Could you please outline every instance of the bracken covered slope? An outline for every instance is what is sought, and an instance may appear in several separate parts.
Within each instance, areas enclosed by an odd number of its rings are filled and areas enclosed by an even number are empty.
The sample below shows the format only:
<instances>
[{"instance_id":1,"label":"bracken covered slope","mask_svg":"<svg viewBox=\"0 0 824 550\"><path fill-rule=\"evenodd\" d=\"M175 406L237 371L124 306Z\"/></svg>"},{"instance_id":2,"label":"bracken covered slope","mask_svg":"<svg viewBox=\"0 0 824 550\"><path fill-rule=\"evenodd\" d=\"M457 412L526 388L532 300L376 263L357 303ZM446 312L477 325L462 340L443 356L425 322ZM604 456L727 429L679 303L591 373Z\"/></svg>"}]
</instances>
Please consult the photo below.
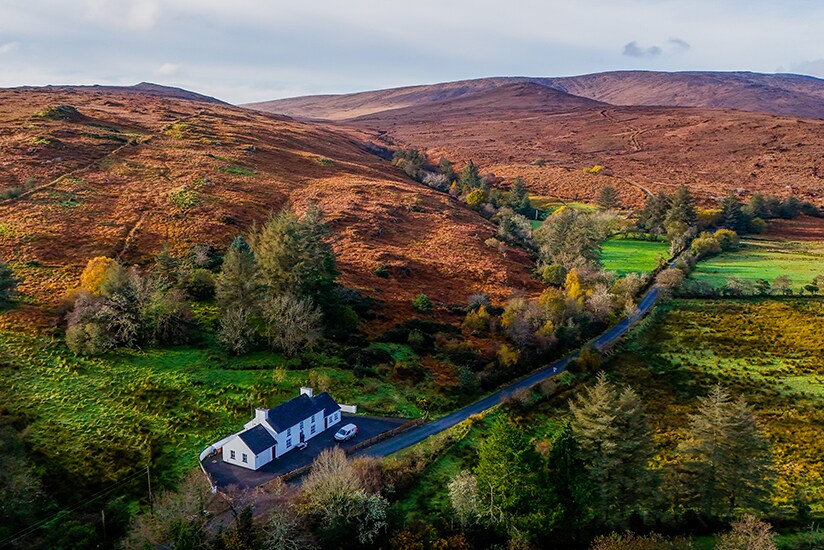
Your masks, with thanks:
<instances>
[{"instance_id":1,"label":"bracken covered slope","mask_svg":"<svg viewBox=\"0 0 824 550\"><path fill-rule=\"evenodd\" d=\"M575 89L582 95L571 95L535 82L496 81L493 87L475 81L469 90L458 83L435 87L439 93L425 94L423 89L380 92L379 105L420 101L413 105L385 110L359 102L356 110L370 113L347 119L340 123L374 130L375 136L426 150L434 160L443 155L460 163L472 159L485 170L504 177L522 176L534 191L569 199L590 199L602 185L610 183L618 188L625 203L638 206L647 190L667 189L685 183L707 202L728 192L788 194L793 193L820 204L824 187L824 121L741 111L682 107L616 106L581 97L585 90ZM584 169L597 165L605 166L610 178L584 173Z\"/></svg>"},{"instance_id":2,"label":"bracken covered slope","mask_svg":"<svg viewBox=\"0 0 824 550\"><path fill-rule=\"evenodd\" d=\"M132 89L50 88L0 90L0 195L16 187L20 196L0 200L0 254L27 277L22 289L40 303L54 303L70 287L89 258L98 255L117 256L128 262L144 262L166 242L179 251L199 241L222 247L289 201L300 211L310 199L316 199L328 214L344 283L389 304L383 309L392 321L411 315L410 298L423 291L436 301L462 304L468 293L483 290L501 297L533 288L527 255L514 249L502 254L483 245L495 227L448 197L408 179L387 162L374 155L349 132L215 103L137 93ZM383 264L391 275L385 279L372 273Z\"/></svg>"}]
</instances>

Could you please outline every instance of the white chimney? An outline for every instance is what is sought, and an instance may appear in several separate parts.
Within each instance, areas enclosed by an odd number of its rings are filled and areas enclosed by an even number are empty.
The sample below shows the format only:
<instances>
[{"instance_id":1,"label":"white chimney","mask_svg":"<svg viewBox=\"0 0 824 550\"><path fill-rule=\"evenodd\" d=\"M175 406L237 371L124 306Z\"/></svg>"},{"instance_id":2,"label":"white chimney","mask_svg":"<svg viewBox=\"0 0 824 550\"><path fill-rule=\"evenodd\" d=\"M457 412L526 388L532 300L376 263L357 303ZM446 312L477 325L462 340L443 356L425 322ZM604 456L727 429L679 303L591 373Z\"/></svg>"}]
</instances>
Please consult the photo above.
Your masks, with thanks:
<instances>
[{"instance_id":1,"label":"white chimney","mask_svg":"<svg viewBox=\"0 0 824 550\"><path fill-rule=\"evenodd\" d=\"M300 389L300 394L302 395L306 394L309 398L313 397L313 390L311 387L303 386Z\"/></svg>"},{"instance_id":2,"label":"white chimney","mask_svg":"<svg viewBox=\"0 0 824 550\"><path fill-rule=\"evenodd\" d=\"M266 421L268 416L268 409L260 407L258 407L255 411L255 420L260 423Z\"/></svg>"}]
</instances>

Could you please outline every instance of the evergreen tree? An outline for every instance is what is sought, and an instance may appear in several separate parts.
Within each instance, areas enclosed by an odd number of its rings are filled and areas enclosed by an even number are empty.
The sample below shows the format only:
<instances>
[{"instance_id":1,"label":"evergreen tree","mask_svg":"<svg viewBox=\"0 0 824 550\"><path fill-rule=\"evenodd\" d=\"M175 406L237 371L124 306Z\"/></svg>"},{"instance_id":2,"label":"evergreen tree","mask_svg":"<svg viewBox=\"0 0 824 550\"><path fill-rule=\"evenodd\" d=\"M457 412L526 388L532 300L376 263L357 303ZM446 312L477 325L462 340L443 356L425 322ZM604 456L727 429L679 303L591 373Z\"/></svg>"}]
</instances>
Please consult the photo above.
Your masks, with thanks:
<instances>
[{"instance_id":1,"label":"evergreen tree","mask_svg":"<svg viewBox=\"0 0 824 550\"><path fill-rule=\"evenodd\" d=\"M505 420L500 420L495 423L486 439L482 442L478 454L478 464L475 470L479 499L479 514L494 524L502 525L511 530L522 530L533 532L550 527L551 519L547 515L548 496L541 458L534 446L517 427Z\"/></svg>"},{"instance_id":2,"label":"evergreen tree","mask_svg":"<svg viewBox=\"0 0 824 550\"><path fill-rule=\"evenodd\" d=\"M771 485L772 463L769 444L764 437L753 412L743 399L733 400L720 386L716 386L708 396L700 399L698 412L690 416L689 437L679 445L680 465L686 486L693 490L687 497L687 504L698 506L705 514L732 517L737 508L759 508L769 494Z\"/></svg>"},{"instance_id":3,"label":"evergreen tree","mask_svg":"<svg viewBox=\"0 0 824 550\"><path fill-rule=\"evenodd\" d=\"M735 195L731 193L722 199L720 206L721 208L721 224L725 227L734 231L737 233L742 234L747 231L749 224L749 219L743 211L743 206L739 198Z\"/></svg>"},{"instance_id":4,"label":"evergreen tree","mask_svg":"<svg viewBox=\"0 0 824 550\"><path fill-rule=\"evenodd\" d=\"M766 219L770 217L768 205L762 194L754 193L747 202L747 203L743 208L744 213L751 218L757 218Z\"/></svg>"},{"instance_id":5,"label":"evergreen tree","mask_svg":"<svg viewBox=\"0 0 824 550\"><path fill-rule=\"evenodd\" d=\"M533 234L535 240L539 248L539 255L542 265L560 265L567 269L586 267L600 267L601 243L605 236L603 230L591 214L564 207L550 216Z\"/></svg>"},{"instance_id":6,"label":"evergreen tree","mask_svg":"<svg viewBox=\"0 0 824 550\"><path fill-rule=\"evenodd\" d=\"M441 157L438 164L438 170L447 180L447 184L450 184L458 179L458 175L455 171L453 163L444 157Z\"/></svg>"},{"instance_id":7,"label":"evergreen tree","mask_svg":"<svg viewBox=\"0 0 824 550\"><path fill-rule=\"evenodd\" d=\"M585 389L570 406L573 417L572 430L576 441L580 449L579 454L586 468L588 476L595 488L594 510L595 516L601 524L612 527L626 526L630 514L638 509L651 494L655 479L647 466L653 455L651 433L643 406L637 394L629 388L619 391L607 381L605 375L601 372L595 385Z\"/></svg>"},{"instance_id":8,"label":"evergreen tree","mask_svg":"<svg viewBox=\"0 0 824 550\"><path fill-rule=\"evenodd\" d=\"M330 244L326 241L327 229L320 209L315 205L311 205L303 219L299 219L289 207L284 208L278 214L271 216L255 239L253 247L263 281L271 294L296 293L317 299L331 288L337 276L334 253Z\"/></svg>"},{"instance_id":9,"label":"evergreen tree","mask_svg":"<svg viewBox=\"0 0 824 550\"><path fill-rule=\"evenodd\" d=\"M645 205L641 213L639 223L652 234L659 235L665 232L665 224L667 213L669 209L669 198L664 192L660 192L654 195L647 195Z\"/></svg>"},{"instance_id":10,"label":"evergreen tree","mask_svg":"<svg viewBox=\"0 0 824 550\"><path fill-rule=\"evenodd\" d=\"M471 159L461 172L459 182L461 189L465 192L482 187L482 182L477 167Z\"/></svg>"},{"instance_id":11,"label":"evergreen tree","mask_svg":"<svg viewBox=\"0 0 824 550\"><path fill-rule=\"evenodd\" d=\"M11 268L4 262L0 261L0 305L8 302L13 294L16 290L19 280L15 277Z\"/></svg>"},{"instance_id":12,"label":"evergreen tree","mask_svg":"<svg viewBox=\"0 0 824 550\"><path fill-rule=\"evenodd\" d=\"M670 197L670 205L666 215L665 224L667 227L674 223L683 223L690 227L696 226L697 222L697 216L694 198L686 185L680 185Z\"/></svg>"},{"instance_id":13,"label":"evergreen tree","mask_svg":"<svg viewBox=\"0 0 824 550\"><path fill-rule=\"evenodd\" d=\"M259 268L253 252L244 238L238 235L229 248L225 256L221 271L217 279L216 290L216 298L219 305L224 311L232 307L239 307L249 311L256 311L262 288Z\"/></svg>"},{"instance_id":14,"label":"evergreen tree","mask_svg":"<svg viewBox=\"0 0 824 550\"><path fill-rule=\"evenodd\" d=\"M616 189L610 185L605 185L598 190L595 197L595 202L604 208L609 209L617 209L621 207L621 204Z\"/></svg>"},{"instance_id":15,"label":"evergreen tree","mask_svg":"<svg viewBox=\"0 0 824 550\"><path fill-rule=\"evenodd\" d=\"M569 538L575 539L592 519L593 497L595 488L587 476L585 464L581 461L580 450L574 436L570 423L566 423L556 434L552 442L548 459L549 469L549 476L552 481L557 499L563 508L562 514L558 523L559 528L566 533Z\"/></svg>"},{"instance_id":16,"label":"evergreen tree","mask_svg":"<svg viewBox=\"0 0 824 550\"><path fill-rule=\"evenodd\" d=\"M508 194L506 205L515 212L524 216L531 217L534 211L526 189L521 178L515 178Z\"/></svg>"}]
</instances>

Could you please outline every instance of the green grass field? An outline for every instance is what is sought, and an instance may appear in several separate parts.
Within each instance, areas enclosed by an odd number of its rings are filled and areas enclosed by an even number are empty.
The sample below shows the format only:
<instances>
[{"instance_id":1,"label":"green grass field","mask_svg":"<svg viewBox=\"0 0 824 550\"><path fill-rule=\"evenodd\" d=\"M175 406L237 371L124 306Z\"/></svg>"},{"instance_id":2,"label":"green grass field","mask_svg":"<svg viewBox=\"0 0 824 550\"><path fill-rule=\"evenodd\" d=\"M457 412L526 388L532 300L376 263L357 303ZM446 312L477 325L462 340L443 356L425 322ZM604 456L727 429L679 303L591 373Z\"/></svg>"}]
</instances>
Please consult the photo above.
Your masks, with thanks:
<instances>
[{"instance_id":1,"label":"green grass field","mask_svg":"<svg viewBox=\"0 0 824 550\"><path fill-rule=\"evenodd\" d=\"M692 277L705 282L715 287L722 287L728 278L733 277L748 280L766 279L771 282L778 276L785 275L791 279L795 292L810 283L816 275L824 274L824 243L808 241L792 241L757 239L743 239L740 248L702 261L697 265Z\"/></svg>"},{"instance_id":2,"label":"green grass field","mask_svg":"<svg viewBox=\"0 0 824 550\"><path fill-rule=\"evenodd\" d=\"M564 206L578 210L587 211L593 211L599 208L594 205L585 203L570 201L564 201L554 197L535 195L531 195L530 200L533 207L541 211L544 218L550 215L560 208ZM539 228L542 224L544 220L531 220L533 230Z\"/></svg>"},{"instance_id":3,"label":"green grass field","mask_svg":"<svg viewBox=\"0 0 824 550\"><path fill-rule=\"evenodd\" d=\"M426 388L398 386L369 376L360 380L337 359L318 353L303 357L309 368L294 371L280 355L267 352L254 353L238 358L227 355L214 348L181 348L117 351L98 358L76 358L60 340L9 330L0 330L0 405L9 415L20 419L25 428L25 439L46 479L60 485L60 479L71 479L74 486L92 488L114 481L151 463L155 474L165 484L174 484L182 473L196 466L198 453L208 444L243 427L256 406L273 406L297 395L301 384L332 392L340 402L357 404L363 413L419 416L415 400Z\"/></svg>"},{"instance_id":4,"label":"green grass field","mask_svg":"<svg viewBox=\"0 0 824 550\"><path fill-rule=\"evenodd\" d=\"M666 258L669 254L669 246L666 242L620 239L606 240L602 245L602 253L601 260L605 271L613 271L622 276L632 272L645 273L657 268L660 258Z\"/></svg>"}]
</instances>

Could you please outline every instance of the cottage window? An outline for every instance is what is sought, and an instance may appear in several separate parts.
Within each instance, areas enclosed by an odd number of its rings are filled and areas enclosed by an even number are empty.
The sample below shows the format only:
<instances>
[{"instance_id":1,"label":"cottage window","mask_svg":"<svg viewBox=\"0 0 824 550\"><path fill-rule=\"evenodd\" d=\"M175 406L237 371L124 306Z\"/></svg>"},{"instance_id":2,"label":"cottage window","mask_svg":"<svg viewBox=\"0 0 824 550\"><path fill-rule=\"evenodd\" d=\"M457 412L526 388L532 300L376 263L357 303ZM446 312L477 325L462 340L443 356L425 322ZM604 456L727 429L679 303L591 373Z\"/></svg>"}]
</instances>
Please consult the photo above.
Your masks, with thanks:
<instances>
[{"instance_id":1,"label":"cottage window","mask_svg":"<svg viewBox=\"0 0 824 550\"><path fill-rule=\"evenodd\" d=\"M289 448L291 447L291 439L286 439L286 447Z\"/></svg>"},{"instance_id":2,"label":"cottage window","mask_svg":"<svg viewBox=\"0 0 824 550\"><path fill-rule=\"evenodd\" d=\"M235 450L230 450L230 459L235 460L236 458L236 454Z\"/></svg>"},{"instance_id":3,"label":"cottage window","mask_svg":"<svg viewBox=\"0 0 824 550\"><path fill-rule=\"evenodd\" d=\"M300 429L303 430L304 428L304 421L301 421L300 424Z\"/></svg>"},{"instance_id":4,"label":"cottage window","mask_svg":"<svg viewBox=\"0 0 824 550\"><path fill-rule=\"evenodd\" d=\"M311 423L313 426L316 422L316 418L317 417L313 416L311 418Z\"/></svg>"},{"instance_id":5,"label":"cottage window","mask_svg":"<svg viewBox=\"0 0 824 550\"><path fill-rule=\"evenodd\" d=\"M287 428L287 437L291 437L291 428Z\"/></svg>"},{"instance_id":6,"label":"cottage window","mask_svg":"<svg viewBox=\"0 0 824 550\"><path fill-rule=\"evenodd\" d=\"M248 463L248 455L245 453L243 453L242 456L242 462L244 463Z\"/></svg>"},{"instance_id":7,"label":"cottage window","mask_svg":"<svg viewBox=\"0 0 824 550\"><path fill-rule=\"evenodd\" d=\"M316 427L314 423L311 426L310 432L311 434L315 434L316 430Z\"/></svg>"}]
</instances>

